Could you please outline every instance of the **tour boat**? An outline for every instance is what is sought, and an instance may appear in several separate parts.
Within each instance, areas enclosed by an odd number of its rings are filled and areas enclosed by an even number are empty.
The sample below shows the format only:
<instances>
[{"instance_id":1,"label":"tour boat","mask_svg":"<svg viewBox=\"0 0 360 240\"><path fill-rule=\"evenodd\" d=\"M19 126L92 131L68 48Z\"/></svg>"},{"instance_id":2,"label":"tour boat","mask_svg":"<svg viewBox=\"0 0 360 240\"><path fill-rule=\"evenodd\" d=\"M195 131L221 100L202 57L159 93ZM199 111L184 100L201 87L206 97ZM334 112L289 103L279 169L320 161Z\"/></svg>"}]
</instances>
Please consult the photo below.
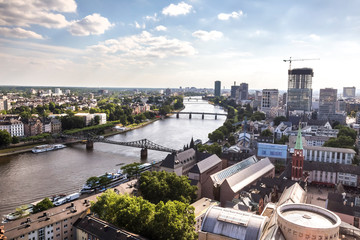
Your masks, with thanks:
<instances>
[{"instance_id":1,"label":"tour boat","mask_svg":"<svg viewBox=\"0 0 360 240\"><path fill-rule=\"evenodd\" d=\"M34 148L32 150L33 153L38 153L50 151L61 149L66 147L65 145L61 144L44 144L46 145L41 145L37 146Z\"/></svg>"}]
</instances>

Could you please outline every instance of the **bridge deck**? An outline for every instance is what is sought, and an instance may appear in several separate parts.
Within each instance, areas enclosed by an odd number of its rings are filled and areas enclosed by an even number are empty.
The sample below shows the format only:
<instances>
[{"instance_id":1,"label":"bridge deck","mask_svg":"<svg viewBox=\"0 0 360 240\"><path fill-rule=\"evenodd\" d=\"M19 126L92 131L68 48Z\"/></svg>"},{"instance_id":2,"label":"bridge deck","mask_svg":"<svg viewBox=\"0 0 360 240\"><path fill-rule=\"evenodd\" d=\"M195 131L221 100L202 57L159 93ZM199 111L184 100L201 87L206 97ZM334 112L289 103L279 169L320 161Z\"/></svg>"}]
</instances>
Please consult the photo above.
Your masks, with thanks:
<instances>
[{"instance_id":1,"label":"bridge deck","mask_svg":"<svg viewBox=\"0 0 360 240\"><path fill-rule=\"evenodd\" d=\"M214 113L198 112L186 112L180 111L182 112L171 112L171 114L193 114L204 115L202 114L207 115L215 115L222 116L226 116L229 114L225 113Z\"/></svg>"}]
</instances>

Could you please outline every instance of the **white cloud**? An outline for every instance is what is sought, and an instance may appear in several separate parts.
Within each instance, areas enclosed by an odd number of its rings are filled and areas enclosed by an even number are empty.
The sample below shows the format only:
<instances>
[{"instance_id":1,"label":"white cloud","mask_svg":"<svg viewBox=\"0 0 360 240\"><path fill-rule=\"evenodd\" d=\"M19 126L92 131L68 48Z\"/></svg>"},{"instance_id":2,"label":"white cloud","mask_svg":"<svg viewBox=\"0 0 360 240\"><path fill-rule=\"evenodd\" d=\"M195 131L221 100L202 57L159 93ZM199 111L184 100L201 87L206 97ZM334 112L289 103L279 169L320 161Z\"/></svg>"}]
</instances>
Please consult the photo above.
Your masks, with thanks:
<instances>
[{"instance_id":1,"label":"white cloud","mask_svg":"<svg viewBox=\"0 0 360 240\"><path fill-rule=\"evenodd\" d=\"M44 38L40 35L32 31L27 30L20 28L12 28L0 27L0 35L3 36L11 38L15 38L24 39L31 38L38 39L42 39Z\"/></svg>"},{"instance_id":2,"label":"white cloud","mask_svg":"<svg viewBox=\"0 0 360 240\"><path fill-rule=\"evenodd\" d=\"M62 28L67 26L68 22L65 17L58 12L76 12L77 6L75 0L29 0L25 1L7 0L2 0L0 3L0 24L7 26L14 26L29 27L32 25L39 25L48 28Z\"/></svg>"},{"instance_id":3,"label":"white cloud","mask_svg":"<svg viewBox=\"0 0 360 240\"><path fill-rule=\"evenodd\" d=\"M176 5L175 4L171 4L168 6L164 8L163 7L162 14L172 16L185 15L189 13L192 8L192 6L184 2L181 2Z\"/></svg>"},{"instance_id":4,"label":"white cloud","mask_svg":"<svg viewBox=\"0 0 360 240\"><path fill-rule=\"evenodd\" d=\"M320 36L319 36L315 34L310 34L309 37L309 39L315 41L319 41L320 40Z\"/></svg>"},{"instance_id":5,"label":"white cloud","mask_svg":"<svg viewBox=\"0 0 360 240\"><path fill-rule=\"evenodd\" d=\"M72 22L70 28L69 26L69 31L72 35L79 36L99 35L102 34L111 27L114 25L112 24L111 24L107 18L101 16L100 14L94 13L94 14L86 16L86 17L80 20Z\"/></svg>"},{"instance_id":6,"label":"white cloud","mask_svg":"<svg viewBox=\"0 0 360 240\"><path fill-rule=\"evenodd\" d=\"M162 25L158 25L160 26L155 27L155 30L160 31L165 31L168 29L164 26Z\"/></svg>"},{"instance_id":7,"label":"white cloud","mask_svg":"<svg viewBox=\"0 0 360 240\"><path fill-rule=\"evenodd\" d=\"M223 33L218 31L214 31L214 30L209 32L201 30L199 30L192 33L192 36L200 39L204 41L215 40L219 39L223 37Z\"/></svg>"},{"instance_id":8,"label":"white cloud","mask_svg":"<svg viewBox=\"0 0 360 240\"><path fill-rule=\"evenodd\" d=\"M196 54L196 50L193 48L189 42L183 41L176 39L170 39L164 36L154 37L148 31L144 31L140 34L116 39L111 39L89 47L90 52L97 54L108 55L113 56L114 54L122 57L135 58L140 60L143 58L166 58L172 56L190 56Z\"/></svg>"},{"instance_id":9,"label":"white cloud","mask_svg":"<svg viewBox=\"0 0 360 240\"><path fill-rule=\"evenodd\" d=\"M157 13L156 13L152 16L145 16L145 20L149 21L153 21L156 22L160 20L157 18Z\"/></svg>"},{"instance_id":10,"label":"white cloud","mask_svg":"<svg viewBox=\"0 0 360 240\"><path fill-rule=\"evenodd\" d=\"M235 11L231 13L222 13L218 14L218 19L221 20L229 20L230 18L237 19L244 15L242 11L240 10L237 12L235 12Z\"/></svg>"},{"instance_id":11,"label":"white cloud","mask_svg":"<svg viewBox=\"0 0 360 240\"><path fill-rule=\"evenodd\" d=\"M146 27L145 23L142 24L144 25L140 25L136 20L135 22L135 27L138 29L145 29Z\"/></svg>"}]
</instances>

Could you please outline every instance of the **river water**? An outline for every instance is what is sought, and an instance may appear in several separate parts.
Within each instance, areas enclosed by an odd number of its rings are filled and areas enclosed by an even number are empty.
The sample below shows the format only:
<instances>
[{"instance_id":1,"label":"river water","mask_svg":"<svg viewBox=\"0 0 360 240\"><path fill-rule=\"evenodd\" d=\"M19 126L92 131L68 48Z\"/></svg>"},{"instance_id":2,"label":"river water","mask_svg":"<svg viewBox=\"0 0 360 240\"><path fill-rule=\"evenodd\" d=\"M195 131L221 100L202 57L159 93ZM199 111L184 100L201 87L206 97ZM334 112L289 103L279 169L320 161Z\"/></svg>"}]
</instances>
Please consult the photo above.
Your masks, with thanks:
<instances>
[{"instance_id":1,"label":"river water","mask_svg":"<svg viewBox=\"0 0 360 240\"><path fill-rule=\"evenodd\" d=\"M134 162L147 162L162 160L169 153L148 150L148 157L146 161L140 161L140 149L103 143L95 143L93 150L86 150L85 145L81 144L75 144L64 149L55 151L36 154L30 153L26 153L4 157L0 157L0 216L6 213L13 211L16 207L26 203L30 203L46 197L61 193L67 194L79 191L84 182L90 177L117 170L120 164L126 164ZM191 138L200 139L204 142L208 140L207 135L214 130L222 125L226 118L225 116L218 116L216 121L212 115L205 116L203 120L200 115L193 115L191 120L188 115L182 115L178 118L174 115L166 119L157 121L144 127L125 133L109 137L109 139L119 141L133 141L146 138L160 145L174 149L180 149L190 142ZM200 99L190 99L184 98L185 107L184 111L219 113L225 113L222 109L216 106L211 105Z\"/></svg>"}]
</instances>

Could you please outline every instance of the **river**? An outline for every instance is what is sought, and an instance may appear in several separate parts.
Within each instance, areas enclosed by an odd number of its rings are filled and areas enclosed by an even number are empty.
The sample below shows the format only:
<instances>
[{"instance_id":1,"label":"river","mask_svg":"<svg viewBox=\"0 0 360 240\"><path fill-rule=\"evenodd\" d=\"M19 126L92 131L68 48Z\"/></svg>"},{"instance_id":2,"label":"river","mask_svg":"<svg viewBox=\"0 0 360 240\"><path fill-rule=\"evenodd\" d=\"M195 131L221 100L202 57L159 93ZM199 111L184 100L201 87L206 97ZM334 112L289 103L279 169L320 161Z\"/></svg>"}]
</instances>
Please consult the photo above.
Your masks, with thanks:
<instances>
[{"instance_id":1,"label":"river","mask_svg":"<svg viewBox=\"0 0 360 240\"><path fill-rule=\"evenodd\" d=\"M55 151L36 154L30 153L26 153L9 156L0 157L0 216L11 211L16 207L26 203L30 203L46 197L61 193L66 194L76 192L77 193L88 177L100 175L106 172L114 171L119 168L118 164L126 164L134 162L141 162L140 157L140 149L136 148L100 143L95 143L93 150L86 150L85 145L81 144L75 144L64 149ZM144 127L110 137L111 140L124 141L133 141L146 138L153 142L163 146L175 149L180 149L190 142L191 138L200 139L204 142L208 140L207 135L214 130L222 125L226 118L225 116L218 116L217 121L213 115L209 115L202 119L200 115L192 115L191 119L186 115L182 115L178 118L174 115L166 119L157 121ZM190 99L184 98L185 107L184 111L219 113L225 113L222 109L216 106L211 105L200 99ZM161 160L169 153L149 150L147 160L142 162L157 160Z\"/></svg>"}]
</instances>

